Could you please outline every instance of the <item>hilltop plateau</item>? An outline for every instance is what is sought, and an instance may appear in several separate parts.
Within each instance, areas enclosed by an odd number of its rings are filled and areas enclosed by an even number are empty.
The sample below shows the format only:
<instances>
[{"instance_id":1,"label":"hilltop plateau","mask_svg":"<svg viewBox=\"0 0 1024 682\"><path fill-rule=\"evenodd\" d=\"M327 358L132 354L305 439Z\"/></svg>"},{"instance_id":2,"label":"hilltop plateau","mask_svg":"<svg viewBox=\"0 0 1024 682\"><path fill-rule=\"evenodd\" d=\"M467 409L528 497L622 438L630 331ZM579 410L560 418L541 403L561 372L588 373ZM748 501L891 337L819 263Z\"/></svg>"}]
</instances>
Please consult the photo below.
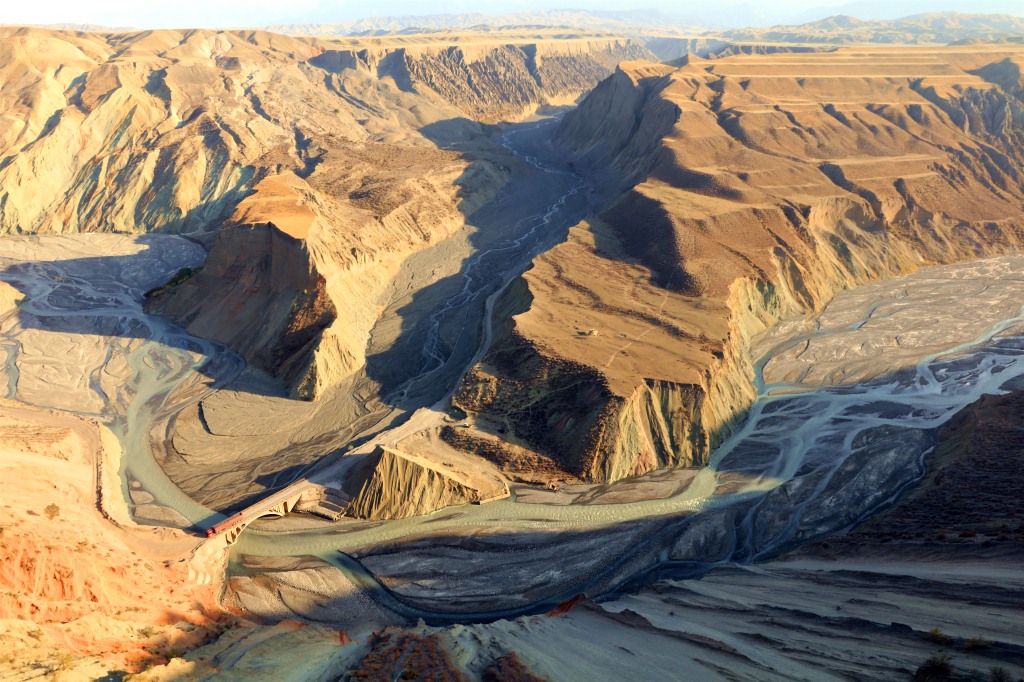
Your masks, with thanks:
<instances>
[{"instance_id":1,"label":"hilltop plateau","mask_svg":"<svg viewBox=\"0 0 1024 682\"><path fill-rule=\"evenodd\" d=\"M841 289L933 265L1019 250L1024 233L1021 184L1024 114L1019 77L1020 50L1002 46L979 48L848 48L829 53L731 57L707 62L691 56L681 68L640 62L623 65L563 121L556 139L585 170L604 205L598 216L573 228L567 241L538 258L501 305L510 320L481 363L467 375L452 404L472 417L478 436L463 443L483 442L500 451L501 440L539 452L582 480L612 481L667 466L700 466L737 423L755 396L751 339L782 317L822 307Z\"/></svg>"},{"instance_id":2,"label":"hilltop plateau","mask_svg":"<svg viewBox=\"0 0 1024 682\"><path fill-rule=\"evenodd\" d=\"M567 12L545 17L579 25L463 28L472 17L411 28L403 18L346 38L299 25L288 35L256 30L87 31L0 27L0 452L9 479L0 542L12 561L0 578L0 658L20 678L112 679L157 663L139 679L555 679L596 678L884 679L910 675L940 644L966 666L1024 672L1024 644L1014 620L1022 606L1019 419L1024 377L1024 49L1014 16L924 15L883 23L836 17L801 26L713 32L653 27L658 17Z\"/></svg>"}]
</instances>

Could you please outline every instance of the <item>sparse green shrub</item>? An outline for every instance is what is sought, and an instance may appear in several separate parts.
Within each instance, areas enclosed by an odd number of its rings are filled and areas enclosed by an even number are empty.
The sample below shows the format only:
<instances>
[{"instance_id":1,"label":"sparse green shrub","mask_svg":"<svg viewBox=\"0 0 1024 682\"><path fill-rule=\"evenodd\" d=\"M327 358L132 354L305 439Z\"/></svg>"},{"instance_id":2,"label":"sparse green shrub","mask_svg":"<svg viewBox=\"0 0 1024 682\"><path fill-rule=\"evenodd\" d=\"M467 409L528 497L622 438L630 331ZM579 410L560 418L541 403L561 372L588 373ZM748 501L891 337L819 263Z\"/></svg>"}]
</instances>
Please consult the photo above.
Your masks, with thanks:
<instances>
[{"instance_id":1,"label":"sparse green shrub","mask_svg":"<svg viewBox=\"0 0 1024 682\"><path fill-rule=\"evenodd\" d=\"M969 639L964 642L964 649L967 651L972 651L985 649L989 647L992 643L978 636Z\"/></svg>"},{"instance_id":2,"label":"sparse green shrub","mask_svg":"<svg viewBox=\"0 0 1024 682\"><path fill-rule=\"evenodd\" d=\"M75 657L71 654L67 652L60 652L56 654L55 659L54 670L59 671L67 670L71 667L75 660Z\"/></svg>"},{"instance_id":3,"label":"sparse green shrub","mask_svg":"<svg viewBox=\"0 0 1024 682\"><path fill-rule=\"evenodd\" d=\"M990 669L989 682L1011 682L1011 677L1009 673L1006 669L999 667L994 667Z\"/></svg>"},{"instance_id":4,"label":"sparse green shrub","mask_svg":"<svg viewBox=\"0 0 1024 682\"><path fill-rule=\"evenodd\" d=\"M938 654L932 656L923 664L918 668L913 677L914 682L945 682L951 679L953 671L950 657L945 654Z\"/></svg>"},{"instance_id":5,"label":"sparse green shrub","mask_svg":"<svg viewBox=\"0 0 1024 682\"><path fill-rule=\"evenodd\" d=\"M948 644L952 638L948 635L944 633L941 629L936 627L931 629L927 634L927 638L932 641L941 644Z\"/></svg>"},{"instance_id":6,"label":"sparse green shrub","mask_svg":"<svg viewBox=\"0 0 1024 682\"><path fill-rule=\"evenodd\" d=\"M51 521L57 517L60 513L60 508L56 503L51 503L44 508L44 513L47 517Z\"/></svg>"},{"instance_id":7,"label":"sparse green shrub","mask_svg":"<svg viewBox=\"0 0 1024 682\"><path fill-rule=\"evenodd\" d=\"M147 299L162 295L177 285L181 284L200 272L202 269L202 265L194 269L187 267L181 268L166 284L154 288L146 292L144 295Z\"/></svg>"}]
</instances>

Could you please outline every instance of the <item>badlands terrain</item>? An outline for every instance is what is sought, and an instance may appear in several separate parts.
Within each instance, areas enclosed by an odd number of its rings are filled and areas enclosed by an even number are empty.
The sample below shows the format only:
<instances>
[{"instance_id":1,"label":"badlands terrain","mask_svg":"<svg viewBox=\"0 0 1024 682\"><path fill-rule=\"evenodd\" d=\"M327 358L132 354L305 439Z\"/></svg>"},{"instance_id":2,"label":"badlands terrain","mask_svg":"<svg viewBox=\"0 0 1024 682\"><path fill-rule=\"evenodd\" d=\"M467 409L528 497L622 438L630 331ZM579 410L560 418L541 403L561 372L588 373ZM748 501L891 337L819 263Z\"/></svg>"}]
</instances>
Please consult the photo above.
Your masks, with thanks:
<instances>
[{"instance_id":1,"label":"badlands terrain","mask_svg":"<svg viewBox=\"0 0 1024 682\"><path fill-rule=\"evenodd\" d=\"M791 34L733 36L761 48L708 51L706 44L537 27L314 39L259 31L82 32L0 28L0 435L12 493L3 497L2 679L320 679L908 679L930 656L948 654L959 675L1024 675L1020 430L1024 352L1024 47L1012 40L964 45L811 47ZM936 25L920 18L863 29L926 36ZM980 29L1006 21L949 18Z\"/></svg>"}]
</instances>

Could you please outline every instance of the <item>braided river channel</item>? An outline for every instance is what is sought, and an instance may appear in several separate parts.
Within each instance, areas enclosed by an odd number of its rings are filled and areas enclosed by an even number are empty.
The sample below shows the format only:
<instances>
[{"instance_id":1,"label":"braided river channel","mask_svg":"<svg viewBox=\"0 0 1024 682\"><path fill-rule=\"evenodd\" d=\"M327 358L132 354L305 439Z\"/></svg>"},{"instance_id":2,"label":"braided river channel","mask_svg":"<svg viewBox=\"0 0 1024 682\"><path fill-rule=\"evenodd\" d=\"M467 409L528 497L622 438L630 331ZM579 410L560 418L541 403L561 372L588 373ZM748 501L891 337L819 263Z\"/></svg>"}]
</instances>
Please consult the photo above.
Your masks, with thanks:
<instances>
[{"instance_id":1,"label":"braided river channel","mask_svg":"<svg viewBox=\"0 0 1024 682\"><path fill-rule=\"evenodd\" d=\"M340 568L350 580L393 611L435 622L483 620L536 611L580 592L601 597L657 575L696 576L719 564L764 560L817 537L849 529L887 506L922 475L938 429L957 412L986 394L1003 392L1024 374L1024 256L1012 255L955 265L927 267L907 276L842 292L819 314L787 320L763 335L756 349L756 399L743 423L713 454L709 464L671 496L600 504L543 504L510 499L442 510L430 515L388 522L347 523L300 530L246 530L232 550L235 557L314 555ZM0 278L26 295L27 301L0 322L0 348L7 399L100 419L119 435L124 449L122 479L154 496L154 504L174 511L165 523L200 528L224 517L182 493L156 464L152 452L156 424L229 382L245 363L223 345L193 337L174 325L143 313L143 292L162 283L181 268L201 264L204 249L181 236L79 235L0 238ZM438 308L438 318L470 298L494 297L541 250L550 247L583 212L580 179L562 168L550 168L557 194L542 201L533 219L521 220L523 234L490 256L509 267L482 274L489 253L467 261L466 284L452 304ZM447 362L431 333L423 352L425 371L434 371ZM490 339L490 304L483 320L476 320L477 360ZM430 591L439 574L467 577ZM418 388L415 376L400 388L404 396ZM492 597L479 585L500 582ZM160 522L163 517L138 515L140 522ZM643 478L629 483L642 490Z\"/></svg>"}]
</instances>

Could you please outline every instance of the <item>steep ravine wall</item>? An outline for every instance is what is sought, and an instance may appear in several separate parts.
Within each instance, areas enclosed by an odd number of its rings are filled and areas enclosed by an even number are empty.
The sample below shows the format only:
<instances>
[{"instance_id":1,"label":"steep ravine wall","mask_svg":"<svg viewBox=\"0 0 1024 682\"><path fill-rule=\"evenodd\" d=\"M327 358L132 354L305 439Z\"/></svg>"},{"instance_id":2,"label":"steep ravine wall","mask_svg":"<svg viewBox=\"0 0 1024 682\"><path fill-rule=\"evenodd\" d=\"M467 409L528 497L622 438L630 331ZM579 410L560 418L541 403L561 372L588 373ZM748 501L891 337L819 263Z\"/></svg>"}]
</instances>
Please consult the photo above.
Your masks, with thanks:
<instances>
[{"instance_id":1,"label":"steep ravine wall","mask_svg":"<svg viewBox=\"0 0 1024 682\"><path fill-rule=\"evenodd\" d=\"M618 38L558 40L508 44L475 40L468 46L353 50L336 41L288 37L257 31L162 30L131 33L78 32L22 27L0 27L0 226L0 233L122 231L187 233L215 229L262 178L288 170L307 176L328 151L365 142L428 144L430 127L442 122L516 120L547 104L570 104L608 74L618 61L652 56L641 44Z\"/></svg>"},{"instance_id":2,"label":"steep ravine wall","mask_svg":"<svg viewBox=\"0 0 1024 682\"><path fill-rule=\"evenodd\" d=\"M627 39L609 38L605 39L575 39L501 45L455 45L448 47L389 47L343 50L329 49L310 62L331 73L352 69L367 71L378 78L390 78L400 89L411 92L432 91L460 109L470 118L486 122L517 120L536 111L542 105L570 105L609 74L619 62L654 57L641 43Z\"/></svg>"},{"instance_id":3,"label":"steep ravine wall","mask_svg":"<svg viewBox=\"0 0 1024 682\"><path fill-rule=\"evenodd\" d=\"M571 473L591 481L610 481L668 466L705 464L712 449L731 433L755 397L752 338L783 317L822 308L840 289L909 272L927 264L953 262L1018 250L1024 242L1024 201L1019 180L1024 154L1019 101L1013 95L950 66L949 77L963 80L955 87L885 78L874 92L866 87L863 102L840 111L827 98L851 95L839 79L804 87L795 76L785 87L815 103L813 110L767 109L764 118L742 113L764 103L757 79L738 90L712 66L696 61L670 74L657 66L631 65L608 79L565 121L557 137L609 199L602 217L611 227L618 247L591 225L596 255L622 250L605 262L643 264L666 305L687 306L704 333L680 336L676 347L698 376L676 381L655 346L645 346L641 335L621 350L636 359L631 375L615 374L613 362L571 343L551 343L557 332L538 326L539 312L559 302L544 267L525 274L526 295L487 358L468 375L453 403L483 423L510 425L509 435L562 463ZM588 281L578 251L560 247L534 262L556 261L556 280L565 285ZM773 117L797 131L810 159L802 159L790 139L774 139ZM642 178L630 189L616 191L615 177ZM709 355L693 356L697 343L716 349ZM904 101L894 105L888 91L900 87ZM597 317L591 334L606 333L596 325L613 319ZM783 73L764 80L777 90ZM722 312L701 321L709 305ZM742 68L722 59L722 72ZM593 306L606 304L589 290Z\"/></svg>"},{"instance_id":4,"label":"steep ravine wall","mask_svg":"<svg viewBox=\"0 0 1024 682\"><path fill-rule=\"evenodd\" d=\"M324 331L337 319L337 310L327 293L326 281L318 271L303 240L287 234L271 221L257 224L230 224L219 231L205 268L169 292L152 298L146 308L151 312L172 318L194 335L223 342L245 358L247 362L266 371L289 387L294 397L309 399L314 397L318 373L314 355Z\"/></svg>"}]
</instances>

